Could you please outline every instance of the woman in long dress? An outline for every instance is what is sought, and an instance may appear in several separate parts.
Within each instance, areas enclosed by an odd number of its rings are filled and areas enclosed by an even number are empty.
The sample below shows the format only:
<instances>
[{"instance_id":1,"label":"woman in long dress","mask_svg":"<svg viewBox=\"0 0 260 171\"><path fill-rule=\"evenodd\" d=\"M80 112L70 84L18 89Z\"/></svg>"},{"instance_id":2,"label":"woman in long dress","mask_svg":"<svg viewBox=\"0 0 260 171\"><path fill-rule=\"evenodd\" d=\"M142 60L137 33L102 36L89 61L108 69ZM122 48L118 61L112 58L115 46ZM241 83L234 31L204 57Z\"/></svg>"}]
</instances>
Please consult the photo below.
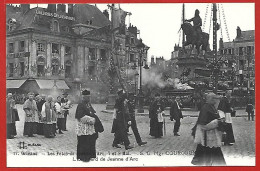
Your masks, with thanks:
<instances>
[{"instance_id":1,"label":"woman in long dress","mask_svg":"<svg viewBox=\"0 0 260 171\"><path fill-rule=\"evenodd\" d=\"M150 123L150 135L156 137L154 138L159 138L163 136L163 116L162 116L164 112L164 107L160 99L159 95L160 94L156 95L156 98L150 107L149 113Z\"/></svg>"},{"instance_id":2,"label":"woman in long dress","mask_svg":"<svg viewBox=\"0 0 260 171\"><path fill-rule=\"evenodd\" d=\"M200 111L196 126L195 137L194 141L197 145L197 146L194 157L191 163L195 165L206 166L217 166L226 165L226 163L221 149L222 133L222 127L224 119L224 116L220 116L214 105L215 103L215 99L213 99L217 96L213 93L210 93L206 95L206 102L202 107Z\"/></svg>"}]
</instances>

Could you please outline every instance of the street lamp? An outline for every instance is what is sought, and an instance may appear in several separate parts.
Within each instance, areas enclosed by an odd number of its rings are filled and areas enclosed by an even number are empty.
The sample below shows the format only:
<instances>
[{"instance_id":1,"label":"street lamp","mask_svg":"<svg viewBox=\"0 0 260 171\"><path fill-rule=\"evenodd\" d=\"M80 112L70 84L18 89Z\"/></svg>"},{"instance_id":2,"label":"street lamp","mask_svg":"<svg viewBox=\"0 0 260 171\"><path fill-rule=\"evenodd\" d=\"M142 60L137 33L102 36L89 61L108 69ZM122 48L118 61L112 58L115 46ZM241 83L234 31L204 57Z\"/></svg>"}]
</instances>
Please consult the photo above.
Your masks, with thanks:
<instances>
[{"instance_id":1,"label":"street lamp","mask_svg":"<svg viewBox=\"0 0 260 171\"><path fill-rule=\"evenodd\" d=\"M137 112L140 113L144 113L143 105L144 103L144 95L142 89L142 68L144 59L143 58L143 54L146 53L147 49L145 45L142 43L142 39L140 39L140 41L138 45L136 46L138 50L139 53L138 64L140 66L140 70L139 74L140 76L140 85L138 97L139 101L138 99L139 104L138 102L138 108ZM149 69L148 65L146 64L145 63L144 69Z\"/></svg>"}]
</instances>

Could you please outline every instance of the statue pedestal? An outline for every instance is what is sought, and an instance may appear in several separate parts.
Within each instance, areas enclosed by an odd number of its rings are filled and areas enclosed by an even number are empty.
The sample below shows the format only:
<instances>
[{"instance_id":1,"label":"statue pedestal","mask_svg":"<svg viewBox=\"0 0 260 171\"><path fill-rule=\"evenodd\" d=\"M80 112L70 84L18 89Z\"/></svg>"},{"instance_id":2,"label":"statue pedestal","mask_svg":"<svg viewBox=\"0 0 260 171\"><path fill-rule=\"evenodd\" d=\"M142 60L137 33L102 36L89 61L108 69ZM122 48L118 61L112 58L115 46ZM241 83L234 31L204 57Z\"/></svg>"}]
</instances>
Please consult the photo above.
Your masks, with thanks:
<instances>
[{"instance_id":1,"label":"statue pedestal","mask_svg":"<svg viewBox=\"0 0 260 171\"><path fill-rule=\"evenodd\" d=\"M109 94L108 99L108 104L107 102L106 110L113 110L114 108L116 97L116 95L114 94Z\"/></svg>"}]
</instances>

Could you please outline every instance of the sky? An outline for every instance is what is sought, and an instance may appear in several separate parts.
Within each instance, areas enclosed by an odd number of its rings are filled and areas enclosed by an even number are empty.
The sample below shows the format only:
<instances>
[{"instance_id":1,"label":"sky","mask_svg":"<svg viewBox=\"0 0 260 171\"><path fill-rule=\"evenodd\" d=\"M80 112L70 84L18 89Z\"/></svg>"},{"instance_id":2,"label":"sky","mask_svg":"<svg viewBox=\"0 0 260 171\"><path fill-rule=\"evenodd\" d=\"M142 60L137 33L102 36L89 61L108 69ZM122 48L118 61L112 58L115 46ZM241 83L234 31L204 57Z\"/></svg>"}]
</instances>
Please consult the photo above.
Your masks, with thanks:
<instances>
[{"instance_id":1,"label":"sky","mask_svg":"<svg viewBox=\"0 0 260 171\"><path fill-rule=\"evenodd\" d=\"M162 56L167 60L171 58L171 53L173 50L175 44L181 43L180 34L179 29L180 29L182 13L182 3L159 3L133 4L125 3L120 5L121 9L132 13L132 15L126 17L126 24L129 25L129 23L137 27L140 31L140 37L146 45L150 47L148 54L148 61L152 55L156 57ZM238 25L242 31L249 30L255 30L255 3L224 3L222 4L218 4L220 13L217 14L218 18L218 22L222 27L222 33L224 42L228 41L226 30L228 31L231 42L236 36L236 29ZM212 23L211 25L211 29L209 29L210 23L211 8L212 4L202 3L185 3L185 18L188 19L192 18L196 9L200 10L200 15L202 19L203 24L205 19L205 14L208 6L207 18L205 23L205 32L210 33L210 38L209 42L212 46ZM107 4L96 4L98 8L102 11L108 9ZM224 23L224 22L222 9L224 9L224 14L226 20L227 30ZM218 32L218 40L221 36L221 29ZM48 5L39 4L39 6L45 7ZM32 7L37 5L31 5Z\"/></svg>"}]
</instances>

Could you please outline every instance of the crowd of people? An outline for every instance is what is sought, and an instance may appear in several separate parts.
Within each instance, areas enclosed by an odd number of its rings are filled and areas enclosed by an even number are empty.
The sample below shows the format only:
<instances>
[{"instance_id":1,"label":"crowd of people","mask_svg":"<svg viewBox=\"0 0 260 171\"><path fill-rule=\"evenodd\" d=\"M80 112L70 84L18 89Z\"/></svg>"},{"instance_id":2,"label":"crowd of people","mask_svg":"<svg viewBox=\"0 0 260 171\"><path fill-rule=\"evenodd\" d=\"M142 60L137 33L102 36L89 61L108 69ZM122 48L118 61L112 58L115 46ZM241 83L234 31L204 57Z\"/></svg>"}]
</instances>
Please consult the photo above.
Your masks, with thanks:
<instances>
[{"instance_id":1,"label":"crowd of people","mask_svg":"<svg viewBox=\"0 0 260 171\"><path fill-rule=\"evenodd\" d=\"M47 138L52 138L56 137L57 129L59 134L63 134L62 130L63 131L67 131L66 126L67 115L69 114L69 110L72 106L70 102L67 97L69 96L66 92L62 94L63 97L59 96L55 100L51 95L45 96L47 95L40 95L29 92L28 97L25 101L23 105L23 109L25 113L24 126L23 136L33 137L37 134L39 135L43 135ZM6 101L7 109L7 139L13 139L17 135L15 122L20 120L14 99L12 93L8 93Z\"/></svg>"},{"instance_id":2,"label":"crowd of people","mask_svg":"<svg viewBox=\"0 0 260 171\"><path fill-rule=\"evenodd\" d=\"M221 99L215 93L206 93L204 96L204 102L201 106L196 124L192 129L192 134L197 147L191 164L198 165L226 165L226 163L221 148L222 144L227 145L233 145L235 142L235 137L233 131L231 114L235 112L230 103L231 92L227 91ZM66 119L70 108L72 107L68 98L68 94L64 92L63 97L58 96L55 101L52 96L36 95L29 92L28 98L23 105L23 109L25 113L24 136L32 137L36 134L43 135L47 138L52 138L56 136L57 129L59 134L63 134L62 131L66 131ZM83 90L81 94L81 101L77 106L75 115L76 123L77 145L77 159L83 161L88 161L92 158L96 158L96 142L99 133L103 132L104 128L100 120L91 104L90 94L90 90ZM114 139L111 145L115 148L121 148L121 144L128 150L134 148L131 144L128 137L129 128L132 128L137 143L140 147L148 143L143 141L139 133L135 116L135 97L134 93L125 93L123 89L117 92L118 96L115 102L111 134L114 133ZM149 113L150 123L150 135L156 138L161 138L166 132L164 112L165 106L158 92L150 105ZM7 94L7 138L12 139L16 134L15 122L20 120L17 109L11 93ZM180 136L179 131L183 117L182 112L182 105L179 96L173 98L170 108L170 120L174 121L173 132L173 136ZM248 114L248 119L254 119L254 111L253 104L249 102L246 111Z\"/></svg>"}]
</instances>

